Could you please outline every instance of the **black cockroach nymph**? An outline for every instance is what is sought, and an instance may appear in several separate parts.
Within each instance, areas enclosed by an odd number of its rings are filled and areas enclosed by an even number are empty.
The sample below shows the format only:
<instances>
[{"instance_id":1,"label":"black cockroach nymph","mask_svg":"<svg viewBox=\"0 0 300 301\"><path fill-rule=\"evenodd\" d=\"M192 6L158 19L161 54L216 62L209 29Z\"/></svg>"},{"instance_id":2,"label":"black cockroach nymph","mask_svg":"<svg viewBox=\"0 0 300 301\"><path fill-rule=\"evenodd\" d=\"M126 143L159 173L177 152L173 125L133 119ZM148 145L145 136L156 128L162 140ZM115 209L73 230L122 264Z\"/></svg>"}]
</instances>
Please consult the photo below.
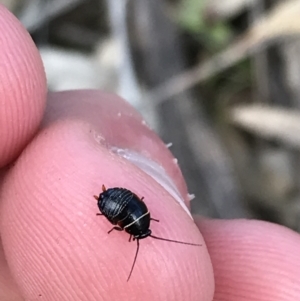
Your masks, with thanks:
<instances>
[{"instance_id":1,"label":"black cockroach nymph","mask_svg":"<svg viewBox=\"0 0 300 301\"><path fill-rule=\"evenodd\" d=\"M98 196L94 196L98 203L98 207L101 213L97 213L97 215L104 215L112 225L116 225L108 233L112 232L114 230L121 231L125 230L129 235L130 233L129 242L130 242L132 238L137 241L137 248L131 270L127 280L129 282L136 261L139 250L139 240L150 236L155 239L187 245L197 246L201 246L200 244L188 243L154 236L149 228L151 220L159 222L159 220L150 217L150 213L146 205L143 201L144 197L140 198L135 194L129 190L124 188L112 188L106 189L104 185L102 185L102 193Z\"/></svg>"}]
</instances>

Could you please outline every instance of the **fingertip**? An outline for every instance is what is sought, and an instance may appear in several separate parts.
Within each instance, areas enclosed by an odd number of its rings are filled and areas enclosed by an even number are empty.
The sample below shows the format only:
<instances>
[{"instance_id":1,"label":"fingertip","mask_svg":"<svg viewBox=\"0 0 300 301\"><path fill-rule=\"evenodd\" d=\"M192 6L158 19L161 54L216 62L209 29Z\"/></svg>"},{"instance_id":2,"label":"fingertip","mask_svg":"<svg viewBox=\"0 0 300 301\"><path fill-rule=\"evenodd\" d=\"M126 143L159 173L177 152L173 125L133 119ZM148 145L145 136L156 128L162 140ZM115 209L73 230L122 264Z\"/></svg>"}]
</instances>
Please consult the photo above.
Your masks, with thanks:
<instances>
[{"instance_id":1,"label":"fingertip","mask_svg":"<svg viewBox=\"0 0 300 301\"><path fill-rule=\"evenodd\" d=\"M4 6L0 5L0 43L1 47L0 52L0 59L1 63L0 74L0 97L1 101L0 120L0 137L1 141L0 148L0 167L5 165L12 161L22 150L36 131L42 118L45 105L46 91L46 81L42 61L38 52L29 34L20 23Z\"/></svg>"},{"instance_id":2,"label":"fingertip","mask_svg":"<svg viewBox=\"0 0 300 301\"><path fill-rule=\"evenodd\" d=\"M191 242L201 242L201 236L190 218L166 191L150 177L128 161L111 151L111 141L107 136L114 136L114 131L122 129L122 123L111 127L109 121L98 126L88 118L82 118L84 105L67 117L56 118L48 122L40 133L21 155L15 167L6 177L2 194L3 201L1 226L5 250L12 272L24 294L29 300L35 298L39 294L46 295L49 300L77 300L79 295L82 301L94 298L105 300L135 300L141 296L145 300L211 300L213 292L213 275L210 260L205 246L198 247L164 243L151 238L141 241L140 252L130 282L126 282L133 261L135 250L134 244L128 242L128 236L125 232L106 234L112 225L103 217L96 217L98 210L93 195L100 193L102 183L110 187L119 186L128 188L140 196L144 196L153 217L160 219L159 225L153 225L152 229L157 236ZM109 106L104 106L106 110L99 110L96 117L103 122L109 113ZM128 125L129 119L125 119L123 128ZM121 143L126 144L126 132ZM91 110L96 111L97 104Z\"/></svg>"},{"instance_id":3,"label":"fingertip","mask_svg":"<svg viewBox=\"0 0 300 301\"><path fill-rule=\"evenodd\" d=\"M44 124L53 123L59 120L68 120L72 119L92 124L95 131L95 139L100 143L111 146L111 150L135 164L138 165L141 157L145 158L157 163L154 169L151 165L150 169L154 170L158 165L162 168L156 171L157 175L164 172L171 178L179 193L185 200L188 199L187 194L187 188L180 169L170 151L161 140L147 125L140 114L121 98L115 95L95 90L78 90L76 91L67 91L56 93L50 93ZM148 162L143 161L140 165L149 165Z\"/></svg>"}]
</instances>

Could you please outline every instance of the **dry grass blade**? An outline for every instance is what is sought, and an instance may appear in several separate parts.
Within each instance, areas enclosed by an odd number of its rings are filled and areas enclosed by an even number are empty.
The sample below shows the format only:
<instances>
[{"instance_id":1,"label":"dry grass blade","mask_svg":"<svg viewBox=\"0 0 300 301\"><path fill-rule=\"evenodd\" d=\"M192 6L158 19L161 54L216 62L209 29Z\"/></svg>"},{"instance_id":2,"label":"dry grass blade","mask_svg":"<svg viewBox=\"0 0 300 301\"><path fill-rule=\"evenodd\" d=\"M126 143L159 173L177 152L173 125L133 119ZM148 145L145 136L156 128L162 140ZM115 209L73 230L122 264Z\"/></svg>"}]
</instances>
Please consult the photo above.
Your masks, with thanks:
<instances>
[{"instance_id":1,"label":"dry grass blade","mask_svg":"<svg viewBox=\"0 0 300 301\"><path fill-rule=\"evenodd\" d=\"M147 99L151 100L154 105L162 102L166 99L173 97L185 90L190 88L198 83L206 80L232 66L248 56L256 52L276 38L300 34L300 1L296 0L283 2L271 11L269 15L259 21L244 35L237 41L222 52L216 55L210 59L187 71L179 75L174 77L164 84L153 90L147 95Z\"/></svg>"},{"instance_id":2,"label":"dry grass blade","mask_svg":"<svg viewBox=\"0 0 300 301\"><path fill-rule=\"evenodd\" d=\"M295 35L299 35L300 31L300 1L296 0L291 0L289 1L285 1L276 6L266 17L261 19L249 32L247 36L253 40L252 43L258 44L267 40L284 36Z\"/></svg>"},{"instance_id":3,"label":"dry grass blade","mask_svg":"<svg viewBox=\"0 0 300 301\"><path fill-rule=\"evenodd\" d=\"M300 150L300 110L299 112L284 109L257 105L246 105L242 106L237 106L231 110L230 121L235 125L261 137L262 138L273 139L293 147Z\"/></svg>"}]
</instances>

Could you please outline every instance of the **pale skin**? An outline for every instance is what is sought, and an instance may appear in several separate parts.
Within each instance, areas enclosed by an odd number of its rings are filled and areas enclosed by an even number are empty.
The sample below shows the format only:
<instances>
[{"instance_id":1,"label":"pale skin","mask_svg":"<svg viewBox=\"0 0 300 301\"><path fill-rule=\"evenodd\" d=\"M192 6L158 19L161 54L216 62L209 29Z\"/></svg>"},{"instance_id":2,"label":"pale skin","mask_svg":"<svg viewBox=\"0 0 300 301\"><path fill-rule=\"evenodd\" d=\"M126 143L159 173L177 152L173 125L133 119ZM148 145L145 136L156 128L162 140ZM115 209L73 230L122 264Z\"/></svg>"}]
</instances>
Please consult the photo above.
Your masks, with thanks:
<instances>
[{"instance_id":1,"label":"pale skin","mask_svg":"<svg viewBox=\"0 0 300 301\"><path fill-rule=\"evenodd\" d=\"M284 227L258 221L235 220L229 221L205 220L195 216L196 226L185 212L161 186L128 162L111 153L110 146L129 149L142 153L146 151L148 156L163 165L183 196L187 195L187 189L183 178L169 151L155 134L143 124L140 115L120 98L97 91L75 91L46 94L46 83L39 54L26 32L19 23L4 7L0 6L0 165L0 229L1 236L0 257L0 300L84 300L164 300L192 301L289 300L300 300L300 235ZM101 184L108 186L119 184L144 197L152 216L161 221L151 224L151 229L157 236L203 244L199 247L176 245L147 238L140 241L140 251L132 278L126 282L135 251L135 245L124 232L114 231L108 235L111 225L105 218L95 215L98 211L93 195L101 193Z\"/></svg>"}]
</instances>

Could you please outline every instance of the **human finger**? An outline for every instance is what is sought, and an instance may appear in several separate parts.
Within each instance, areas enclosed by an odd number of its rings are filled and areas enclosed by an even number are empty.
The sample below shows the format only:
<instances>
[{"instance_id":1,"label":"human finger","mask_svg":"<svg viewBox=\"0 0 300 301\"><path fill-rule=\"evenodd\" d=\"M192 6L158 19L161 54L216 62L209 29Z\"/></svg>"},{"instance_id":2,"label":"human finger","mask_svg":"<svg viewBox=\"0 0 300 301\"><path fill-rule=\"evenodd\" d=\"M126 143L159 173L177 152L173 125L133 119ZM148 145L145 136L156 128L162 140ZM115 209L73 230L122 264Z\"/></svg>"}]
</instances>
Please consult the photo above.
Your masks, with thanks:
<instances>
[{"instance_id":1,"label":"human finger","mask_svg":"<svg viewBox=\"0 0 300 301\"><path fill-rule=\"evenodd\" d=\"M18 155L33 136L37 130L43 115L45 105L46 93L46 81L42 62L39 54L29 34L20 23L5 7L0 4L0 72L0 142L0 168L12 161Z\"/></svg>"},{"instance_id":2,"label":"human finger","mask_svg":"<svg viewBox=\"0 0 300 301\"><path fill-rule=\"evenodd\" d=\"M300 237L297 233L282 226L261 221L247 220L203 220L199 218L195 220L205 239L211 258L214 269L216 290L215 291L214 301L248 301L252 300L261 301L269 300L276 301L289 301L300 300Z\"/></svg>"},{"instance_id":3,"label":"human finger","mask_svg":"<svg viewBox=\"0 0 300 301\"><path fill-rule=\"evenodd\" d=\"M37 129L42 118L43 111L45 106L46 84L44 73L41 60L37 50L29 35L16 18L4 7L0 4L0 74L0 162L0 168L8 164L11 161L19 154L32 137L34 133ZM21 300L16 286L10 274L4 254L0 245L0 300ZM0 169L0 190L2 180L5 174L5 169Z\"/></svg>"},{"instance_id":4,"label":"human finger","mask_svg":"<svg viewBox=\"0 0 300 301\"><path fill-rule=\"evenodd\" d=\"M175 199L187 199L187 191L179 169L167 148L145 124L139 115L127 104L117 97L94 91L74 91L51 94L43 127L38 135L22 154L14 167L6 177L2 194L3 201L1 230L3 234L3 245L11 271L26 300L33 300L41 296L46 300L138 300L211 300L213 292L213 278L210 260L201 236L191 218ZM159 219L160 223L151 223L151 229L156 236L189 242L202 244L201 248L160 241L149 238L140 241L140 252L130 281L126 282L133 260L136 249L136 243L128 243L129 236L122 232L107 234L112 226L105 218L97 217L97 206L92 196L100 192L103 183L108 187L121 186L129 189L143 197L153 217ZM169 182L174 183L169 194L166 190Z\"/></svg>"}]
</instances>

